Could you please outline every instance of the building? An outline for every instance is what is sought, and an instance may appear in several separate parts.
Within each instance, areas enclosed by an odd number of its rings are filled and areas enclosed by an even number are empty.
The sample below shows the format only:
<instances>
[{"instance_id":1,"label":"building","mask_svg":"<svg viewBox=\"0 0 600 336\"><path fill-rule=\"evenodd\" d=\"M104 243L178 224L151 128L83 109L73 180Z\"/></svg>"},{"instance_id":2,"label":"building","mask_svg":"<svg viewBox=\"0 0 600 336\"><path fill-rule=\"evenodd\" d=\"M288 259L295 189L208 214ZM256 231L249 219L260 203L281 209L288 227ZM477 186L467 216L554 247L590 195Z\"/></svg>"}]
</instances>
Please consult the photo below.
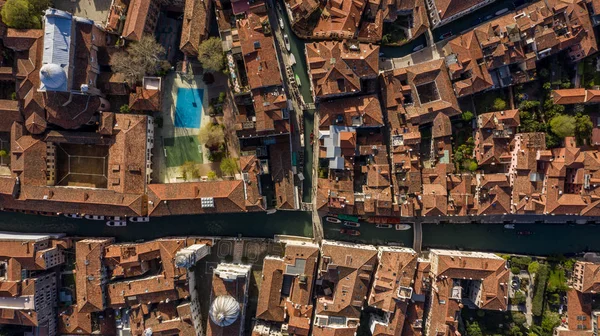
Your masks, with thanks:
<instances>
[{"instance_id":1,"label":"building","mask_svg":"<svg viewBox=\"0 0 600 336\"><path fill-rule=\"evenodd\" d=\"M56 314L58 287L56 269L65 263L64 250L71 247L71 241L64 238L62 234L47 235L39 234L16 234L4 232L0 234L0 286L2 294L0 298L0 324L12 324L30 327L32 332L53 336L58 335Z\"/></svg>"},{"instance_id":2,"label":"building","mask_svg":"<svg viewBox=\"0 0 600 336\"><path fill-rule=\"evenodd\" d=\"M483 7L495 1L496 0L486 0L482 1L476 0L463 1L453 0L426 0L425 3L429 12L429 17L433 28L436 28L458 19Z\"/></svg>"},{"instance_id":3,"label":"building","mask_svg":"<svg viewBox=\"0 0 600 336\"><path fill-rule=\"evenodd\" d=\"M237 265L220 263L214 270L212 281L211 297L210 298L209 318L207 324L206 335L244 335L245 310L247 305L251 266L249 265Z\"/></svg>"},{"instance_id":4,"label":"building","mask_svg":"<svg viewBox=\"0 0 600 336\"><path fill-rule=\"evenodd\" d=\"M430 273L432 280L431 285L432 291L429 301L429 311L426 322L427 335L454 335L457 330L460 311L464 306L474 309L506 310L508 303L509 272L505 260L492 253L439 250L431 249L430 254L431 269Z\"/></svg>"},{"instance_id":5,"label":"building","mask_svg":"<svg viewBox=\"0 0 600 336\"><path fill-rule=\"evenodd\" d=\"M126 18L122 33L122 37L128 40L135 41L139 41L143 35L148 34L152 35L155 31L159 16L160 6L157 0L132 0L129 4Z\"/></svg>"},{"instance_id":6,"label":"building","mask_svg":"<svg viewBox=\"0 0 600 336\"><path fill-rule=\"evenodd\" d=\"M358 328L361 312L368 294L369 286L377 261L377 250L374 246L328 241L323 241L321 248L321 259L317 274L316 287L316 297L315 316L313 328L313 335L318 336L337 334L355 334Z\"/></svg>"},{"instance_id":7,"label":"building","mask_svg":"<svg viewBox=\"0 0 600 336\"><path fill-rule=\"evenodd\" d=\"M568 314L566 324L563 324L555 329L555 334L559 336L578 335L596 335L598 332L598 321L600 318L600 311L594 311L592 305L593 299L597 294L600 287L600 278L599 274L600 264L588 261L577 261L570 282L570 288L567 292L567 308Z\"/></svg>"},{"instance_id":8,"label":"building","mask_svg":"<svg viewBox=\"0 0 600 336\"><path fill-rule=\"evenodd\" d=\"M186 0L185 3L183 24L179 48L186 56L198 57L198 49L202 41L204 41L208 36L212 11L212 5L213 1L197 0Z\"/></svg>"},{"instance_id":9,"label":"building","mask_svg":"<svg viewBox=\"0 0 600 336\"><path fill-rule=\"evenodd\" d=\"M389 247L378 247L378 265L370 291L368 302L369 306L383 311L383 317L373 314L370 317L370 330L373 335L402 335L402 332L407 313L408 307L411 302L413 294L413 286L417 265L417 254L413 249Z\"/></svg>"},{"instance_id":10,"label":"building","mask_svg":"<svg viewBox=\"0 0 600 336\"><path fill-rule=\"evenodd\" d=\"M312 303L314 279L319 252L317 244L287 242L285 250L285 254L283 258L268 256L264 259L261 283L258 300L256 318L262 320L254 326L253 333L259 333L267 327L267 323L276 324L281 332L286 332L291 335L309 335L314 308ZM275 325L270 330L276 330Z\"/></svg>"},{"instance_id":11,"label":"building","mask_svg":"<svg viewBox=\"0 0 600 336\"><path fill-rule=\"evenodd\" d=\"M517 128L520 124L519 111L515 109L505 111L493 112L481 114L477 116L477 129L475 135L475 141L474 156L479 166L492 165L506 165L511 163L512 159L512 155L510 145L516 133Z\"/></svg>"},{"instance_id":12,"label":"building","mask_svg":"<svg viewBox=\"0 0 600 336\"><path fill-rule=\"evenodd\" d=\"M536 78L536 61L565 49L573 63L598 51L593 28L586 4L583 0L575 1L567 5L557 0L547 1L539 1L480 25L473 29L450 40L444 48L444 52L456 95L460 97L493 88L499 88L531 81ZM472 3L464 0L461 4Z\"/></svg>"},{"instance_id":13,"label":"building","mask_svg":"<svg viewBox=\"0 0 600 336\"><path fill-rule=\"evenodd\" d=\"M321 42L306 43L306 54L312 92L316 100L358 94L362 92L368 81L376 78L379 70L379 46L368 44L345 41L341 42L335 41L325 41Z\"/></svg>"}]
</instances>

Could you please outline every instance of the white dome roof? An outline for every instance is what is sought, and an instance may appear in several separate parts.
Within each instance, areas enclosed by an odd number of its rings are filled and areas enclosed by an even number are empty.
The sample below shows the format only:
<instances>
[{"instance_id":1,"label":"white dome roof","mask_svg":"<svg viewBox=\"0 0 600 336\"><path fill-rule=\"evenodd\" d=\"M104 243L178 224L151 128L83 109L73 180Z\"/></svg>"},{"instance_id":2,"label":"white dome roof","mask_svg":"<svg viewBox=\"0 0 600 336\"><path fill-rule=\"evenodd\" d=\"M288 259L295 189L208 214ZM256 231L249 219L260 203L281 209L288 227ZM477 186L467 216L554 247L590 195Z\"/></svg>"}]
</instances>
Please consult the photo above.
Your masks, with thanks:
<instances>
[{"instance_id":1,"label":"white dome roof","mask_svg":"<svg viewBox=\"0 0 600 336\"><path fill-rule=\"evenodd\" d=\"M239 304L232 296L227 295L223 295L217 297L213 302L209 310L209 314L212 321L219 326L223 327L228 326L234 323L237 319L240 313L240 309Z\"/></svg>"},{"instance_id":2,"label":"white dome roof","mask_svg":"<svg viewBox=\"0 0 600 336\"><path fill-rule=\"evenodd\" d=\"M41 81L47 88L56 89L62 87L66 82L66 74L63 70L60 65L56 64L46 64L41 67L40 72L40 77Z\"/></svg>"}]
</instances>

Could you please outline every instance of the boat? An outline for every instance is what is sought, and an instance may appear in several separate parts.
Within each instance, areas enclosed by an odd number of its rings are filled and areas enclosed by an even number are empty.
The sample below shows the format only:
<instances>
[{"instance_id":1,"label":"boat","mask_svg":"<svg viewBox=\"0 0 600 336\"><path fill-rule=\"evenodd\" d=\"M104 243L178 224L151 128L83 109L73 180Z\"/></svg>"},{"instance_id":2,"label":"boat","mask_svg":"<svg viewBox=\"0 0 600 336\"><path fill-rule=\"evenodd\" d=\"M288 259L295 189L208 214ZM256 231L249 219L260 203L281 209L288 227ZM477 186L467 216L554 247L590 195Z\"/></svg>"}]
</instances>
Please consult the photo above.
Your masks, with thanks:
<instances>
[{"instance_id":1,"label":"boat","mask_svg":"<svg viewBox=\"0 0 600 336\"><path fill-rule=\"evenodd\" d=\"M286 34L284 34L283 37L285 45L286 48L288 52L291 51L291 47L288 35Z\"/></svg>"},{"instance_id":2,"label":"boat","mask_svg":"<svg viewBox=\"0 0 600 336\"><path fill-rule=\"evenodd\" d=\"M530 231L518 231L517 234L520 235L531 235L534 233Z\"/></svg>"},{"instance_id":3,"label":"boat","mask_svg":"<svg viewBox=\"0 0 600 336\"><path fill-rule=\"evenodd\" d=\"M515 225L513 224L505 224L504 227L506 229L515 229Z\"/></svg>"},{"instance_id":4,"label":"boat","mask_svg":"<svg viewBox=\"0 0 600 336\"><path fill-rule=\"evenodd\" d=\"M283 12L282 8L279 2L276 2L276 6L278 10L278 11Z\"/></svg>"},{"instance_id":5,"label":"boat","mask_svg":"<svg viewBox=\"0 0 600 336\"><path fill-rule=\"evenodd\" d=\"M369 217L368 219L367 217L367 222L377 224L399 224L400 222L400 218L396 217Z\"/></svg>"},{"instance_id":6,"label":"boat","mask_svg":"<svg viewBox=\"0 0 600 336\"><path fill-rule=\"evenodd\" d=\"M360 231L352 229L341 229L340 232L341 234L345 234L353 236L358 236L360 235Z\"/></svg>"},{"instance_id":7,"label":"boat","mask_svg":"<svg viewBox=\"0 0 600 336\"><path fill-rule=\"evenodd\" d=\"M82 219L83 217L81 215L77 214L64 214L65 217L77 219Z\"/></svg>"},{"instance_id":8,"label":"boat","mask_svg":"<svg viewBox=\"0 0 600 336\"><path fill-rule=\"evenodd\" d=\"M345 221L343 223L344 226L351 227L360 227L360 223L355 222L351 222Z\"/></svg>"},{"instance_id":9,"label":"boat","mask_svg":"<svg viewBox=\"0 0 600 336\"><path fill-rule=\"evenodd\" d=\"M107 226L114 227L122 227L127 226L127 222L125 221L107 221L106 224Z\"/></svg>"},{"instance_id":10,"label":"boat","mask_svg":"<svg viewBox=\"0 0 600 336\"><path fill-rule=\"evenodd\" d=\"M281 29L284 29L284 22L282 18L279 18L279 25Z\"/></svg>"},{"instance_id":11,"label":"boat","mask_svg":"<svg viewBox=\"0 0 600 336\"><path fill-rule=\"evenodd\" d=\"M495 13L496 16L498 16L503 14L509 11L509 9L508 8L504 8L500 10Z\"/></svg>"},{"instance_id":12,"label":"boat","mask_svg":"<svg viewBox=\"0 0 600 336\"><path fill-rule=\"evenodd\" d=\"M295 74L295 80L298 86L301 86L302 85L299 77L298 74Z\"/></svg>"},{"instance_id":13,"label":"boat","mask_svg":"<svg viewBox=\"0 0 600 336\"><path fill-rule=\"evenodd\" d=\"M335 217L333 217L327 216L326 218L325 216L325 221L336 224L339 224L343 222L339 219Z\"/></svg>"},{"instance_id":14,"label":"boat","mask_svg":"<svg viewBox=\"0 0 600 336\"><path fill-rule=\"evenodd\" d=\"M407 224L396 224L395 227L396 230L402 230L400 231L408 230L412 227L411 226Z\"/></svg>"},{"instance_id":15,"label":"boat","mask_svg":"<svg viewBox=\"0 0 600 336\"><path fill-rule=\"evenodd\" d=\"M89 220L104 220L105 218L105 216L91 215L86 215L83 217Z\"/></svg>"},{"instance_id":16,"label":"boat","mask_svg":"<svg viewBox=\"0 0 600 336\"><path fill-rule=\"evenodd\" d=\"M413 52L416 52L423 49L424 47L424 45L422 44L417 46L413 49Z\"/></svg>"},{"instance_id":17,"label":"boat","mask_svg":"<svg viewBox=\"0 0 600 336\"><path fill-rule=\"evenodd\" d=\"M150 220L150 218L146 216L142 216L138 217L130 217L129 220L131 222L149 222Z\"/></svg>"},{"instance_id":18,"label":"boat","mask_svg":"<svg viewBox=\"0 0 600 336\"><path fill-rule=\"evenodd\" d=\"M393 225L391 224L376 224L376 228L378 228L389 229L393 227Z\"/></svg>"},{"instance_id":19,"label":"boat","mask_svg":"<svg viewBox=\"0 0 600 336\"><path fill-rule=\"evenodd\" d=\"M450 37L451 35L452 37L452 32L450 31L448 32L447 32L443 34L440 36L440 40L443 40Z\"/></svg>"},{"instance_id":20,"label":"boat","mask_svg":"<svg viewBox=\"0 0 600 336\"><path fill-rule=\"evenodd\" d=\"M296 62L294 54L290 53L289 56L289 60L290 66L292 66L296 64Z\"/></svg>"}]
</instances>

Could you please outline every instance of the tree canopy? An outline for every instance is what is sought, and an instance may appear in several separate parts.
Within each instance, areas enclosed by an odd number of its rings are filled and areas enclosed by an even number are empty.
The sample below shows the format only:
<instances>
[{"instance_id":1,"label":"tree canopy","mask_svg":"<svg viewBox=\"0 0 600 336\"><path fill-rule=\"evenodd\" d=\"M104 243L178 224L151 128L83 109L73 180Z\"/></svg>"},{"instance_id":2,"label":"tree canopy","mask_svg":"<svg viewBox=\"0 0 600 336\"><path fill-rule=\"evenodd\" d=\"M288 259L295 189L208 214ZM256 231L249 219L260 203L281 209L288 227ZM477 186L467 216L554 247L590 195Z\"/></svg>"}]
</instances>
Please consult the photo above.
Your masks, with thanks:
<instances>
[{"instance_id":1,"label":"tree canopy","mask_svg":"<svg viewBox=\"0 0 600 336\"><path fill-rule=\"evenodd\" d=\"M46 0L8 0L2 7L1 14L3 22L9 27L21 29L37 28L41 28L41 21L42 11L49 7L49 2Z\"/></svg>"},{"instance_id":2,"label":"tree canopy","mask_svg":"<svg viewBox=\"0 0 600 336\"><path fill-rule=\"evenodd\" d=\"M210 123L206 123L200 130L199 134L199 138L200 142L204 143L206 147L214 149L218 147L224 143L224 133L223 128L219 125L214 124Z\"/></svg>"},{"instance_id":3,"label":"tree canopy","mask_svg":"<svg viewBox=\"0 0 600 336\"><path fill-rule=\"evenodd\" d=\"M496 98L494 101L493 106L494 110L499 111L505 110L507 105L505 101L501 98Z\"/></svg>"},{"instance_id":4,"label":"tree canopy","mask_svg":"<svg viewBox=\"0 0 600 336\"><path fill-rule=\"evenodd\" d=\"M573 136L575 132L575 118L567 115L558 115L550 120L550 125L551 131L559 137L564 138L569 136Z\"/></svg>"},{"instance_id":5,"label":"tree canopy","mask_svg":"<svg viewBox=\"0 0 600 336\"><path fill-rule=\"evenodd\" d=\"M223 173L223 174L231 176L238 172L238 167L237 160L233 158L225 158L221 161L220 168Z\"/></svg>"},{"instance_id":6,"label":"tree canopy","mask_svg":"<svg viewBox=\"0 0 600 336\"><path fill-rule=\"evenodd\" d=\"M224 68L225 62L222 46L222 42L220 38L216 37L212 37L200 43L199 50L199 56L198 58L202 65L204 69L211 71L220 71Z\"/></svg>"},{"instance_id":7,"label":"tree canopy","mask_svg":"<svg viewBox=\"0 0 600 336\"><path fill-rule=\"evenodd\" d=\"M576 139L579 145L585 144L591 137L593 128L593 124L589 116L590 115L585 115L581 113L578 113L575 118L575 131Z\"/></svg>"},{"instance_id":8,"label":"tree canopy","mask_svg":"<svg viewBox=\"0 0 600 336\"><path fill-rule=\"evenodd\" d=\"M470 121L474 118L474 114L470 111L464 111L461 116L464 121Z\"/></svg>"},{"instance_id":9,"label":"tree canopy","mask_svg":"<svg viewBox=\"0 0 600 336\"><path fill-rule=\"evenodd\" d=\"M161 59L165 52L164 48L156 41L153 36L145 35L140 41L131 43L125 51L121 51L115 54L111 57L110 64L113 72L124 74L132 83L140 81L146 75L153 75L157 73L164 64L164 61Z\"/></svg>"}]
</instances>

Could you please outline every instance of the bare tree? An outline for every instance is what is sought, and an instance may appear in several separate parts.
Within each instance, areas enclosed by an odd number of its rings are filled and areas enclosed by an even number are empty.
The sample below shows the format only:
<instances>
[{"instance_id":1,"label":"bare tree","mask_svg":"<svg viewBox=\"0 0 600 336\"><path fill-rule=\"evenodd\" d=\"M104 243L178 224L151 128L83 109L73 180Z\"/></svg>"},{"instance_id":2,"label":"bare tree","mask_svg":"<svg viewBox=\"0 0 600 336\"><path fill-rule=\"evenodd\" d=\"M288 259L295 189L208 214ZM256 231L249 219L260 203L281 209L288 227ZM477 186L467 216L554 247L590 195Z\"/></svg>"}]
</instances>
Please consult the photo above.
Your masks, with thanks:
<instances>
[{"instance_id":1,"label":"bare tree","mask_svg":"<svg viewBox=\"0 0 600 336\"><path fill-rule=\"evenodd\" d=\"M162 58L165 53L164 49L160 44L156 42L152 35L144 35L140 41L131 43L125 51L120 51L112 56L110 62L113 72L121 73L125 75L128 80L132 83L140 81L146 75L155 75L161 66Z\"/></svg>"}]
</instances>

